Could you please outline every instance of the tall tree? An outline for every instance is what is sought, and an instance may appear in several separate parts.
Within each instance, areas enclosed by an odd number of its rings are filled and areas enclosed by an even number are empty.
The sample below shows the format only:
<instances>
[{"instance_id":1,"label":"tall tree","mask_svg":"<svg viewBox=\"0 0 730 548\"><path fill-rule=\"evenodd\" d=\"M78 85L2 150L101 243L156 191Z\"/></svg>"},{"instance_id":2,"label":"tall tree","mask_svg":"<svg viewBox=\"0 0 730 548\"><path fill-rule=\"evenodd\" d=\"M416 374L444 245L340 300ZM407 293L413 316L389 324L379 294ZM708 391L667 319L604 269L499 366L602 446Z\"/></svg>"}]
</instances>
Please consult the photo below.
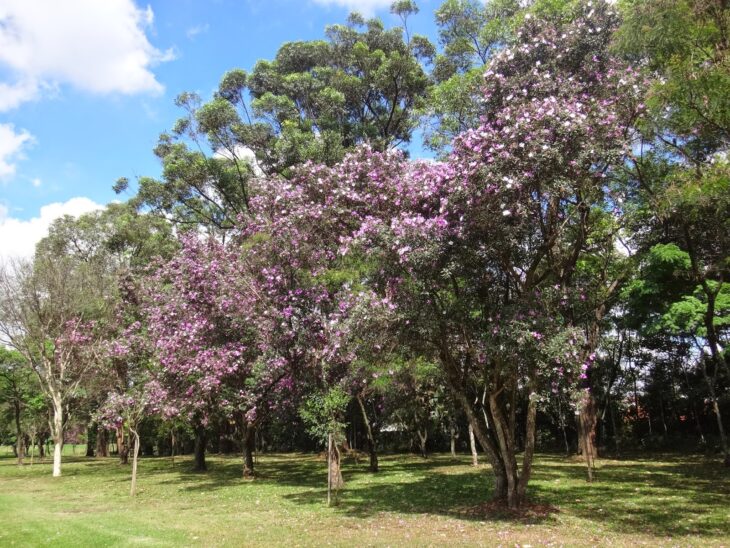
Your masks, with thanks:
<instances>
[{"instance_id":1,"label":"tall tree","mask_svg":"<svg viewBox=\"0 0 730 548\"><path fill-rule=\"evenodd\" d=\"M327 27L325 40L285 43L272 61L259 61L250 73L237 68L225 74L213 99L207 102L194 93L182 93L176 101L186 112L170 132L162 134L155 152L163 164L163 179L142 178L133 202L136 206L162 212L183 225L200 223L216 230L228 230L235 226L238 216L247 214L252 196L252 179L263 174L290 176L292 166L309 160L330 165L342 159L344 152L365 141L380 150L408 143L416 126L418 110L424 102L430 83L422 65L432 57L435 49L424 37L409 35L406 23L409 14L417 10L414 2L394 3L393 11L401 17L404 25L387 30L379 19L366 20L358 14L351 15L347 24ZM128 180L122 179L115 188L120 192L128 187Z\"/></svg>"}]
</instances>

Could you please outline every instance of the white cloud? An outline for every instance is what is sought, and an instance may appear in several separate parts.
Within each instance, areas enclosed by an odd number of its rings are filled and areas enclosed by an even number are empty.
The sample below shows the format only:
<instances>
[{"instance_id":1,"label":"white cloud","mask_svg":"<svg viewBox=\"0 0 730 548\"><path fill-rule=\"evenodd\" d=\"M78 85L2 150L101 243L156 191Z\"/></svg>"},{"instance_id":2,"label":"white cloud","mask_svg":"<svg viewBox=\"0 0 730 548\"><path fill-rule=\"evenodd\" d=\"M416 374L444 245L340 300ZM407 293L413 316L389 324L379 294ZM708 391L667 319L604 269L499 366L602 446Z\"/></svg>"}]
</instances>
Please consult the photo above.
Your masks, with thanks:
<instances>
[{"instance_id":1,"label":"white cloud","mask_svg":"<svg viewBox=\"0 0 730 548\"><path fill-rule=\"evenodd\" d=\"M209 28L209 24L207 23L205 24L197 25L187 29L186 34L187 38L192 40L197 36L204 33L208 32Z\"/></svg>"},{"instance_id":2,"label":"white cloud","mask_svg":"<svg viewBox=\"0 0 730 548\"><path fill-rule=\"evenodd\" d=\"M149 42L146 33L154 18L151 8L139 9L132 0L75 0L53 1L25 0L3 0L0 4L0 67L13 76L11 81L0 82L0 111L7 110L36 97L43 88L48 86L69 85L81 90L99 94L114 93L131 94L141 92L159 93L164 89L150 69L153 65L173 58L171 51L161 52Z\"/></svg>"},{"instance_id":3,"label":"white cloud","mask_svg":"<svg viewBox=\"0 0 730 548\"><path fill-rule=\"evenodd\" d=\"M0 181L10 178L15 174L16 168L16 161L23 158L23 148L34 141L31 134L25 130L18 131L17 133L13 124L0 124Z\"/></svg>"},{"instance_id":4,"label":"white cloud","mask_svg":"<svg viewBox=\"0 0 730 548\"><path fill-rule=\"evenodd\" d=\"M315 3L326 6L330 6L334 5L346 8L350 10L359 12L366 16L372 16L376 11L389 8L394 0L313 0Z\"/></svg>"},{"instance_id":5,"label":"white cloud","mask_svg":"<svg viewBox=\"0 0 730 548\"><path fill-rule=\"evenodd\" d=\"M32 186L36 188L40 187L42 184L42 180L39 178L33 178L31 182Z\"/></svg>"},{"instance_id":6,"label":"white cloud","mask_svg":"<svg viewBox=\"0 0 730 548\"><path fill-rule=\"evenodd\" d=\"M40 208L39 216L28 220L22 220L8 216L8 209L0 203L0 263L9 258L26 257L31 257L34 252L36 243L46 236L50 224L56 219L65 215L78 216L96 210L102 209L104 207L85 197L75 197L65 202L51 203Z\"/></svg>"}]
</instances>

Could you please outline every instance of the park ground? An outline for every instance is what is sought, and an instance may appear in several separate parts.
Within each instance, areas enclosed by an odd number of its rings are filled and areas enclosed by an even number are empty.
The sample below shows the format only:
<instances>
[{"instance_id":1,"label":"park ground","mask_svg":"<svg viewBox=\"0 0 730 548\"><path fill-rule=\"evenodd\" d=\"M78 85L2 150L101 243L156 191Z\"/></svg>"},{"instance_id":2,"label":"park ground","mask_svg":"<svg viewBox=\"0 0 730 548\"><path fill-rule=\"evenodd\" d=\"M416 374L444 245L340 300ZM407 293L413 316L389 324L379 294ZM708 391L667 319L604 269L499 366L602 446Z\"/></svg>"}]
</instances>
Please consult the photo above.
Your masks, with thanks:
<instances>
[{"instance_id":1,"label":"park ground","mask_svg":"<svg viewBox=\"0 0 730 548\"><path fill-rule=\"evenodd\" d=\"M408 455L383 456L380 474L368 474L365 460L344 464L345 486L334 507L326 507L326 465L318 456L299 454L265 454L258 458L256 480L242 479L240 458L211 456L208 473L191 473L189 457L141 459L138 497L128 497L130 466L119 466L114 459L89 459L68 454L61 478L52 478L50 462L19 467L3 447L0 458L0 546L316 546L445 546L730 546L730 472L716 460L698 456L664 454L599 461L596 482L588 485L581 461L553 455L538 455L530 488L531 507L521 514L512 514L488 504L492 476L486 464L474 469L466 456L435 455L426 460Z\"/></svg>"}]
</instances>

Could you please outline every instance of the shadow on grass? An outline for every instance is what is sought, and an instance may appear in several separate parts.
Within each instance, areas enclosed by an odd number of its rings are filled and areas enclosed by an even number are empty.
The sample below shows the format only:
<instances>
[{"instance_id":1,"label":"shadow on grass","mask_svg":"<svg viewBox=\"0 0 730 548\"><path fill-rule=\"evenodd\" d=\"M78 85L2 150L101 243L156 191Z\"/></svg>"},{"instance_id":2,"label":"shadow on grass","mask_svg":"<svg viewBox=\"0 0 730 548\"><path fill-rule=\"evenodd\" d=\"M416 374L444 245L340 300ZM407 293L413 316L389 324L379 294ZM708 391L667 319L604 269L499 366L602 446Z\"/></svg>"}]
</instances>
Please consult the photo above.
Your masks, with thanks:
<instances>
[{"instance_id":1,"label":"shadow on grass","mask_svg":"<svg viewBox=\"0 0 730 548\"><path fill-rule=\"evenodd\" d=\"M381 471L377 474L368 473L366 462L347 462L343 468L346 486L338 495L334 513L355 518L372 518L387 513L446 516L462 520L557 525L561 515L573 516L617 532L679 537L695 535L711 538L730 534L730 524L727 518L730 501L730 471L715 463L696 456L657 455L621 460L601 460L596 474L597 482L587 484L585 468L580 461L549 455L539 455L528 491L531 501L543 506L557 507L559 512L528 513L519 516L487 505L493 488L493 477L488 466L470 467L466 456L455 460L449 456L437 455L425 460L405 455L390 455L381 457ZM240 456L210 456L208 473L193 472L191 457L178 458L173 466L169 458L146 458L142 460L141 477L159 484L176 486L180 493L203 494L222 489L232 489L245 500L247 485L256 485L295 505L312 509L321 508L326 498L326 463L316 456L303 454L264 454L256 464L257 478L253 481L242 479L242 460ZM94 475L105 481L129 481L130 467L118 465L115 458L91 459L77 457L65 460L64 475ZM469 512L476 507L487 510L477 513Z\"/></svg>"}]
</instances>

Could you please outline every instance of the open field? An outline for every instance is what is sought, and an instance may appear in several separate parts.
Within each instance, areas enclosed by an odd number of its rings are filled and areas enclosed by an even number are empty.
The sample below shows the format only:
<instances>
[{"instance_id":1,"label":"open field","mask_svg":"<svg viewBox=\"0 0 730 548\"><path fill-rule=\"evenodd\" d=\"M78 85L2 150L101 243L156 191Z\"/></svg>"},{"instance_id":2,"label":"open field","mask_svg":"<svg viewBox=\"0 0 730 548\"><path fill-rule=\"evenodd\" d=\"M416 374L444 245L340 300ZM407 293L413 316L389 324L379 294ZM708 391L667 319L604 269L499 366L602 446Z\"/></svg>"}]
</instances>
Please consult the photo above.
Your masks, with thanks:
<instances>
[{"instance_id":1,"label":"open field","mask_svg":"<svg viewBox=\"0 0 730 548\"><path fill-rule=\"evenodd\" d=\"M479 505L487 502L492 478L486 466L471 468L465 455L456 460L441 454L428 459L399 455L382 457L382 470L377 476L367 473L365 463L345 463L344 474L347 485L334 508L326 508L326 469L323 462L310 454L262 455L257 464L258 478L250 482L240 478L240 459L231 457L210 457L208 474L191 473L189 458L158 458L141 460L139 484L140 492L136 499L128 497L129 467L119 466L114 459L66 458L63 478L51 479L49 462L18 468L10 456L0 458L0 546L85 546L134 545L167 546L337 545L344 546L393 545L620 545L719 545L730 545L730 474L716 462L693 456L666 455L599 462L597 483L587 485L580 462L549 455L538 456L530 491L534 509L518 517Z\"/></svg>"}]
</instances>

